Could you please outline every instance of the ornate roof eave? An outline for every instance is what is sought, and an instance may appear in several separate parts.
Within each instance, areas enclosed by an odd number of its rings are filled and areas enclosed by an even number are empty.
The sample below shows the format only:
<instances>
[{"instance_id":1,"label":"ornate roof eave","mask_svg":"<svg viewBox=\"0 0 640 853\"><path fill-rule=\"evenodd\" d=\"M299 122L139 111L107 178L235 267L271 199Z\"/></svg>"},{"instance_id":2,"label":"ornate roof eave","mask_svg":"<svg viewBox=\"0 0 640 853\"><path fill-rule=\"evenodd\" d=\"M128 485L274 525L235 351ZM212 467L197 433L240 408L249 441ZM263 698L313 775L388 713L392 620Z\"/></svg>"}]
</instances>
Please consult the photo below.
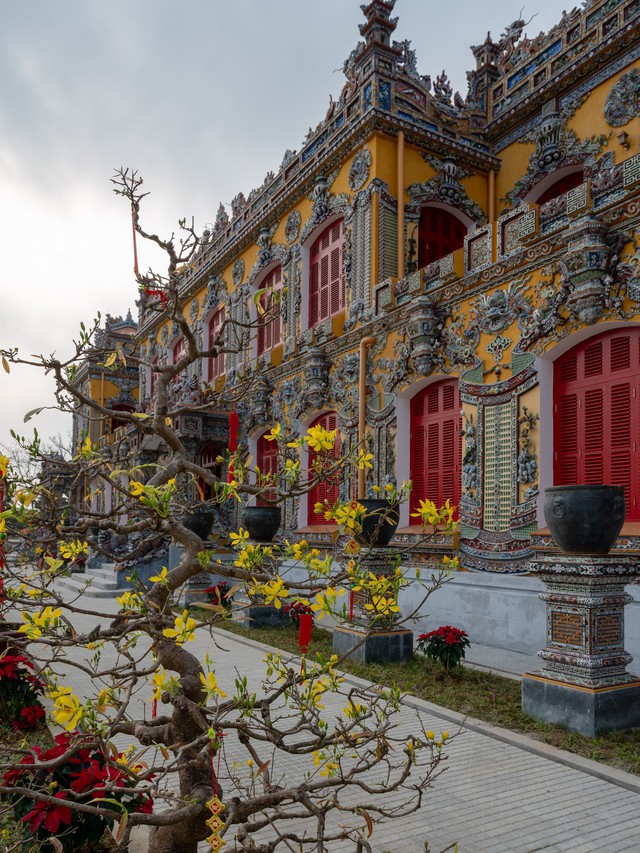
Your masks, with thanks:
<instances>
[{"instance_id":1,"label":"ornate roof eave","mask_svg":"<svg viewBox=\"0 0 640 853\"><path fill-rule=\"evenodd\" d=\"M180 292L182 298L187 299L204 286L204 281L212 274L219 273L248 247L255 243L261 229L279 219L301 198L310 192L319 176L329 173L376 131L396 137L402 129L406 140L422 149L426 148L442 156L455 156L460 165L464 165L473 171L487 172L500 169L501 161L489 153L483 152L450 137L433 132L410 120L409 121L373 107L338 140L325 157L311 163L297 174L296 179L275 202L266 206L261 215L233 234L222 249L216 244L207 247L208 251L200 266L190 274ZM140 329L146 334L154 327L159 327L168 318L164 312L151 316Z\"/></svg>"},{"instance_id":2,"label":"ornate roof eave","mask_svg":"<svg viewBox=\"0 0 640 853\"><path fill-rule=\"evenodd\" d=\"M515 127L523 123L535 113L540 110L541 106L553 97L561 97L569 92L575 85L577 79L584 80L586 76L613 61L628 48L638 44L640 37L640 19L635 18L601 42L596 49L589 51L574 62L569 64L528 97L517 101L503 113L493 120L488 118L486 129L487 138L492 142L497 141ZM517 72L519 66L509 70L509 75Z\"/></svg>"}]
</instances>

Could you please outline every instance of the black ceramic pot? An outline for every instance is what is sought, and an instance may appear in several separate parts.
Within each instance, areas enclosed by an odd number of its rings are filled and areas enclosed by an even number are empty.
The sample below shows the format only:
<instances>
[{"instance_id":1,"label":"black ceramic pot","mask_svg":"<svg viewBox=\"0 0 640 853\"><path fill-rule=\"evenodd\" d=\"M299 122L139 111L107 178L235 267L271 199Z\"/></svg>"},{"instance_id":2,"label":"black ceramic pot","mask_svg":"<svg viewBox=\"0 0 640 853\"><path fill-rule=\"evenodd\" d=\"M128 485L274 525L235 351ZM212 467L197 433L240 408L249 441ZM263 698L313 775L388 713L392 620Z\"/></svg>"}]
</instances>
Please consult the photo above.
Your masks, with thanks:
<instances>
[{"instance_id":1,"label":"black ceramic pot","mask_svg":"<svg viewBox=\"0 0 640 853\"><path fill-rule=\"evenodd\" d=\"M274 538L280 527L281 519L281 508L276 506L245 506L242 512L242 525L249 533L251 539L260 542L271 542Z\"/></svg>"},{"instance_id":2,"label":"black ceramic pot","mask_svg":"<svg viewBox=\"0 0 640 853\"><path fill-rule=\"evenodd\" d=\"M181 523L189 530L193 532L205 541L210 534L214 524L215 516L213 511L202 511L197 511L184 514L181 519Z\"/></svg>"},{"instance_id":3,"label":"black ceramic pot","mask_svg":"<svg viewBox=\"0 0 640 853\"><path fill-rule=\"evenodd\" d=\"M626 510L623 487L608 485L570 485L549 487L545 491L544 513L546 522L555 542L562 551L603 554L608 552L616 540L624 522Z\"/></svg>"},{"instance_id":4,"label":"black ceramic pot","mask_svg":"<svg viewBox=\"0 0 640 853\"><path fill-rule=\"evenodd\" d=\"M388 545L396 531L399 521L399 514L397 505L392 505L384 499L376 498L372 499L362 499L358 501L365 509L367 513L362 524L362 531L356 538L360 544L376 547L383 547Z\"/></svg>"}]
</instances>

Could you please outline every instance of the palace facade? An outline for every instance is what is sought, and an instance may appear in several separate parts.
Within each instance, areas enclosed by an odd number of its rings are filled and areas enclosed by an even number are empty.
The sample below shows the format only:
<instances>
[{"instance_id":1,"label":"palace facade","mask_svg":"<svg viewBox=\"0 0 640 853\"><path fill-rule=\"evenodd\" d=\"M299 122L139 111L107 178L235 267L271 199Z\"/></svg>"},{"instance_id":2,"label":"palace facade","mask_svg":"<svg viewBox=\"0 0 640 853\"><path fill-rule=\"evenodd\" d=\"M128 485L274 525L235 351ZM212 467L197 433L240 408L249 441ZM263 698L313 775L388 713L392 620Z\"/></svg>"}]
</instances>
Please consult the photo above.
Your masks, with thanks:
<instances>
[{"instance_id":1,"label":"palace facade","mask_svg":"<svg viewBox=\"0 0 640 853\"><path fill-rule=\"evenodd\" d=\"M249 394L239 404L240 436L262 471L275 470L274 447L262 437L279 420L298 433L315 423L337 428L343 445L357 441L359 359L366 359L366 422L375 465L370 485L413 480L413 499L452 500L459 506L461 571L434 602L430 624L448 619L468 629L475 639L531 650L542 645L544 609L536 600L538 582L526 575L534 541L546 546L541 496L551 484L612 483L625 486L628 519L618 546L640 552L640 299L640 0L586 0L548 32L529 39L521 19L471 48L475 61L465 96L454 92L444 72L433 78L421 73L410 41L395 42L394 0L373 0L364 6L360 40L344 64L344 87L299 151L288 150L277 173L268 173L262 186L233 200L230 213L221 204L214 226L180 285L185 313L207 347L225 318L258 323L257 334L228 342L235 351L195 366L174 391L176 400L194 409L180 416L179 430L198 461L211 466L227 445L226 416L201 410L210 387L231 389L251 379ZM153 366L177 360L185 343L148 296L140 305L139 329L146 363L139 376L139 402L149 406L153 392ZM329 534L312 512L317 492L286 505L285 529L322 543ZM395 543L404 549L419 530L405 507ZM280 290L279 312L263 321L253 296L266 307ZM434 549L449 550L454 544L443 540Z\"/></svg>"}]
</instances>

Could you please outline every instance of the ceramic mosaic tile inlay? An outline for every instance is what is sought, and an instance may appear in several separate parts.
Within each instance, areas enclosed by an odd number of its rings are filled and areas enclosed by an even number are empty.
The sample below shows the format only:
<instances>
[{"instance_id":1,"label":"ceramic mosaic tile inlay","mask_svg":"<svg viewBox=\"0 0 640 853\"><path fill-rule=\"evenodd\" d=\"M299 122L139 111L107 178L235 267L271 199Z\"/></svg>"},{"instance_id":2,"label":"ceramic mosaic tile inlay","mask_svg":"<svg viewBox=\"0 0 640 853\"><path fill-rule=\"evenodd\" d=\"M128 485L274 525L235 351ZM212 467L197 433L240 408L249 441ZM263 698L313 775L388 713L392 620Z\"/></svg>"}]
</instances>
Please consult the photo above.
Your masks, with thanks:
<instances>
[{"instance_id":1,"label":"ceramic mosaic tile inlay","mask_svg":"<svg viewBox=\"0 0 640 853\"><path fill-rule=\"evenodd\" d=\"M510 402L500 405L486 406L484 417L484 447L485 469L484 492L484 529L492 531L507 531L510 526L512 483L512 459L513 453L512 404Z\"/></svg>"}]
</instances>

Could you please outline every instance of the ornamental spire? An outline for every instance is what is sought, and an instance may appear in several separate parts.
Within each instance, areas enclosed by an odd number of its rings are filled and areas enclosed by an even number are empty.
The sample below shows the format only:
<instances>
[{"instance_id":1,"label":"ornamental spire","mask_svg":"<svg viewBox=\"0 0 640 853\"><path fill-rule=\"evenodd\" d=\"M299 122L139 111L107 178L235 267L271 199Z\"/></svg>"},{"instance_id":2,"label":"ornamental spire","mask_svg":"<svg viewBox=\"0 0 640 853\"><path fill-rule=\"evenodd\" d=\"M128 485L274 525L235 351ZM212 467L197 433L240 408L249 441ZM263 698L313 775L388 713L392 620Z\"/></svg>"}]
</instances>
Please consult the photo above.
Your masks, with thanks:
<instances>
[{"instance_id":1,"label":"ornamental spire","mask_svg":"<svg viewBox=\"0 0 640 853\"><path fill-rule=\"evenodd\" d=\"M361 9L367 19L366 23L359 26L360 33L365 39L367 48L374 44L390 47L390 37L397 27L398 18L389 18L395 6L396 0L372 0L367 4L361 5Z\"/></svg>"}]
</instances>

